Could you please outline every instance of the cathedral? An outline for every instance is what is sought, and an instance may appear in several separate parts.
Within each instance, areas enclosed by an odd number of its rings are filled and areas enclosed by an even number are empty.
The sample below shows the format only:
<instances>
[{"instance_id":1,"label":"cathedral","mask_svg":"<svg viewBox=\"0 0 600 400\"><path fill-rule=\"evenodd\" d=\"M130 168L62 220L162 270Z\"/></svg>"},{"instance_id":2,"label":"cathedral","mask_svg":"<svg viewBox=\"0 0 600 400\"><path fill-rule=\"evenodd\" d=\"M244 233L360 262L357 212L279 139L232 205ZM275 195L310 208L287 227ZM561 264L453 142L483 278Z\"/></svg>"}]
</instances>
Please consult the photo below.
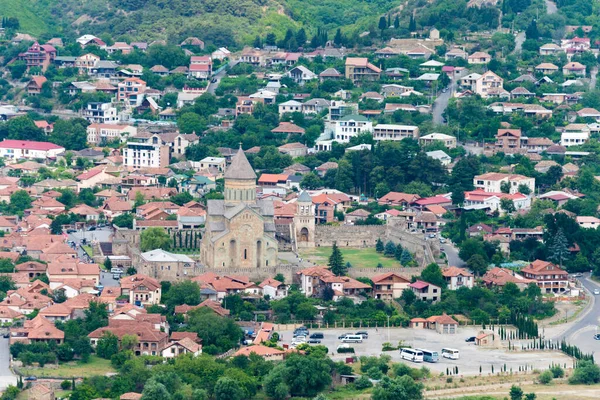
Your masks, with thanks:
<instances>
[{"instance_id":1,"label":"cathedral","mask_svg":"<svg viewBox=\"0 0 600 400\"><path fill-rule=\"evenodd\" d=\"M274 212L273 203L256 199L256 175L241 147L233 158L225 174L224 200L207 200L207 218L205 226L205 234L202 240L200 256L202 264L211 268L256 268L277 266L278 243L275 234Z\"/></svg>"}]
</instances>

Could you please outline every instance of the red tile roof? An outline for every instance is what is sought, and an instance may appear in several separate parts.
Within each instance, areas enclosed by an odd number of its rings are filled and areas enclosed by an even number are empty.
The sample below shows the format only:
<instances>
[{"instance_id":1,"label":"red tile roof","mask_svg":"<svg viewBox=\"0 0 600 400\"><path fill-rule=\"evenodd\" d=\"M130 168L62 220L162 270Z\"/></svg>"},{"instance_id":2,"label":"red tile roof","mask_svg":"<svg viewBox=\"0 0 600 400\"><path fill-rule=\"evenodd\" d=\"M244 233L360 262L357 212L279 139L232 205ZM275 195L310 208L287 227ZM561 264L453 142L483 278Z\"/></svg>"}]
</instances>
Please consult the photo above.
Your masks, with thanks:
<instances>
[{"instance_id":1,"label":"red tile roof","mask_svg":"<svg viewBox=\"0 0 600 400\"><path fill-rule=\"evenodd\" d=\"M39 150L43 151L63 149L63 147L57 145L49 142L28 141L24 140L16 140L4 139L0 144L0 148L11 149L16 149Z\"/></svg>"}]
</instances>

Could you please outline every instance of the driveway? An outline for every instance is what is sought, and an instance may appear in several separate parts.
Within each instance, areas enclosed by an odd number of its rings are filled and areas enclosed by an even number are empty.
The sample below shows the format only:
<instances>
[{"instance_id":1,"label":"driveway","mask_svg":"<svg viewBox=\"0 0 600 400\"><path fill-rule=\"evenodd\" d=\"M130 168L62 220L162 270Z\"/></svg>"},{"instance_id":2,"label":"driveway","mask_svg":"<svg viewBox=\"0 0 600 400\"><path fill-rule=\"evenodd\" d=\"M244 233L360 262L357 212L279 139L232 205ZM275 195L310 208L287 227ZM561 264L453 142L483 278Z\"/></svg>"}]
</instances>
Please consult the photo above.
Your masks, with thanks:
<instances>
[{"instance_id":1,"label":"driveway","mask_svg":"<svg viewBox=\"0 0 600 400\"><path fill-rule=\"evenodd\" d=\"M10 363L9 348L9 339L0 337L0 390L4 389L10 385L17 385L17 378L12 372L9 367Z\"/></svg>"}]
</instances>

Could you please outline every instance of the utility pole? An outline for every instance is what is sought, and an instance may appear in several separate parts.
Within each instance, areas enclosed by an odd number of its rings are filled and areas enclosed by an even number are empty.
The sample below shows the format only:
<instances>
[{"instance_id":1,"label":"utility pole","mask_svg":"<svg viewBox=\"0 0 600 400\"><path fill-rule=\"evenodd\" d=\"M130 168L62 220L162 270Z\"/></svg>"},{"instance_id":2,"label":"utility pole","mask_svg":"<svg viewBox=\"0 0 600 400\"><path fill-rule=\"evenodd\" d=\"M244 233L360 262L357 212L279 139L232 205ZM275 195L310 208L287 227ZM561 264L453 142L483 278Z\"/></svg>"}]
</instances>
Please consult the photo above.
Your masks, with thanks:
<instances>
[{"instance_id":1,"label":"utility pole","mask_svg":"<svg viewBox=\"0 0 600 400\"><path fill-rule=\"evenodd\" d=\"M387 326L388 324L387 328L388 328L387 330L388 342L390 342L390 318L388 314L387 316Z\"/></svg>"}]
</instances>

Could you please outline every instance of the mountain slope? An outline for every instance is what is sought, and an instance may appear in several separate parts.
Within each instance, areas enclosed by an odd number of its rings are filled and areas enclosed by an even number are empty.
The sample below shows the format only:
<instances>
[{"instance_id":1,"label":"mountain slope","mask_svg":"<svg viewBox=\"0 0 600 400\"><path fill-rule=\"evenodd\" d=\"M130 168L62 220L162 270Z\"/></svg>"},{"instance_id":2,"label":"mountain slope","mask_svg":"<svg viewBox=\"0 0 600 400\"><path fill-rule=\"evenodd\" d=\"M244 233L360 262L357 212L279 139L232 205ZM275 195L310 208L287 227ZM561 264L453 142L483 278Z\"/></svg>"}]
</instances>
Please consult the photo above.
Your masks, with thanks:
<instances>
[{"instance_id":1,"label":"mountain slope","mask_svg":"<svg viewBox=\"0 0 600 400\"><path fill-rule=\"evenodd\" d=\"M32 6L33 2L29 0L1 0L0 16L5 17L15 17L19 19L21 27L20 31L32 34L37 35L47 31L48 27L44 18L35 12Z\"/></svg>"},{"instance_id":2,"label":"mountain slope","mask_svg":"<svg viewBox=\"0 0 600 400\"><path fill-rule=\"evenodd\" d=\"M303 26L311 36L321 26L332 32L339 27L349 30L371 24L376 26L379 16L400 4L402 0L121 0L12 0L2 0L15 3L16 7L10 9L4 14L19 17L24 31L38 34L42 32L64 32L68 37L86 33L101 35L107 33L115 39L126 40L152 40L161 39L176 43L189 36L195 36L217 45L249 44L257 34L263 37L271 31L282 39L288 28L298 29ZM24 13L25 8L18 5L28 3L38 14ZM40 16L47 16L48 25L40 23Z\"/></svg>"}]
</instances>

